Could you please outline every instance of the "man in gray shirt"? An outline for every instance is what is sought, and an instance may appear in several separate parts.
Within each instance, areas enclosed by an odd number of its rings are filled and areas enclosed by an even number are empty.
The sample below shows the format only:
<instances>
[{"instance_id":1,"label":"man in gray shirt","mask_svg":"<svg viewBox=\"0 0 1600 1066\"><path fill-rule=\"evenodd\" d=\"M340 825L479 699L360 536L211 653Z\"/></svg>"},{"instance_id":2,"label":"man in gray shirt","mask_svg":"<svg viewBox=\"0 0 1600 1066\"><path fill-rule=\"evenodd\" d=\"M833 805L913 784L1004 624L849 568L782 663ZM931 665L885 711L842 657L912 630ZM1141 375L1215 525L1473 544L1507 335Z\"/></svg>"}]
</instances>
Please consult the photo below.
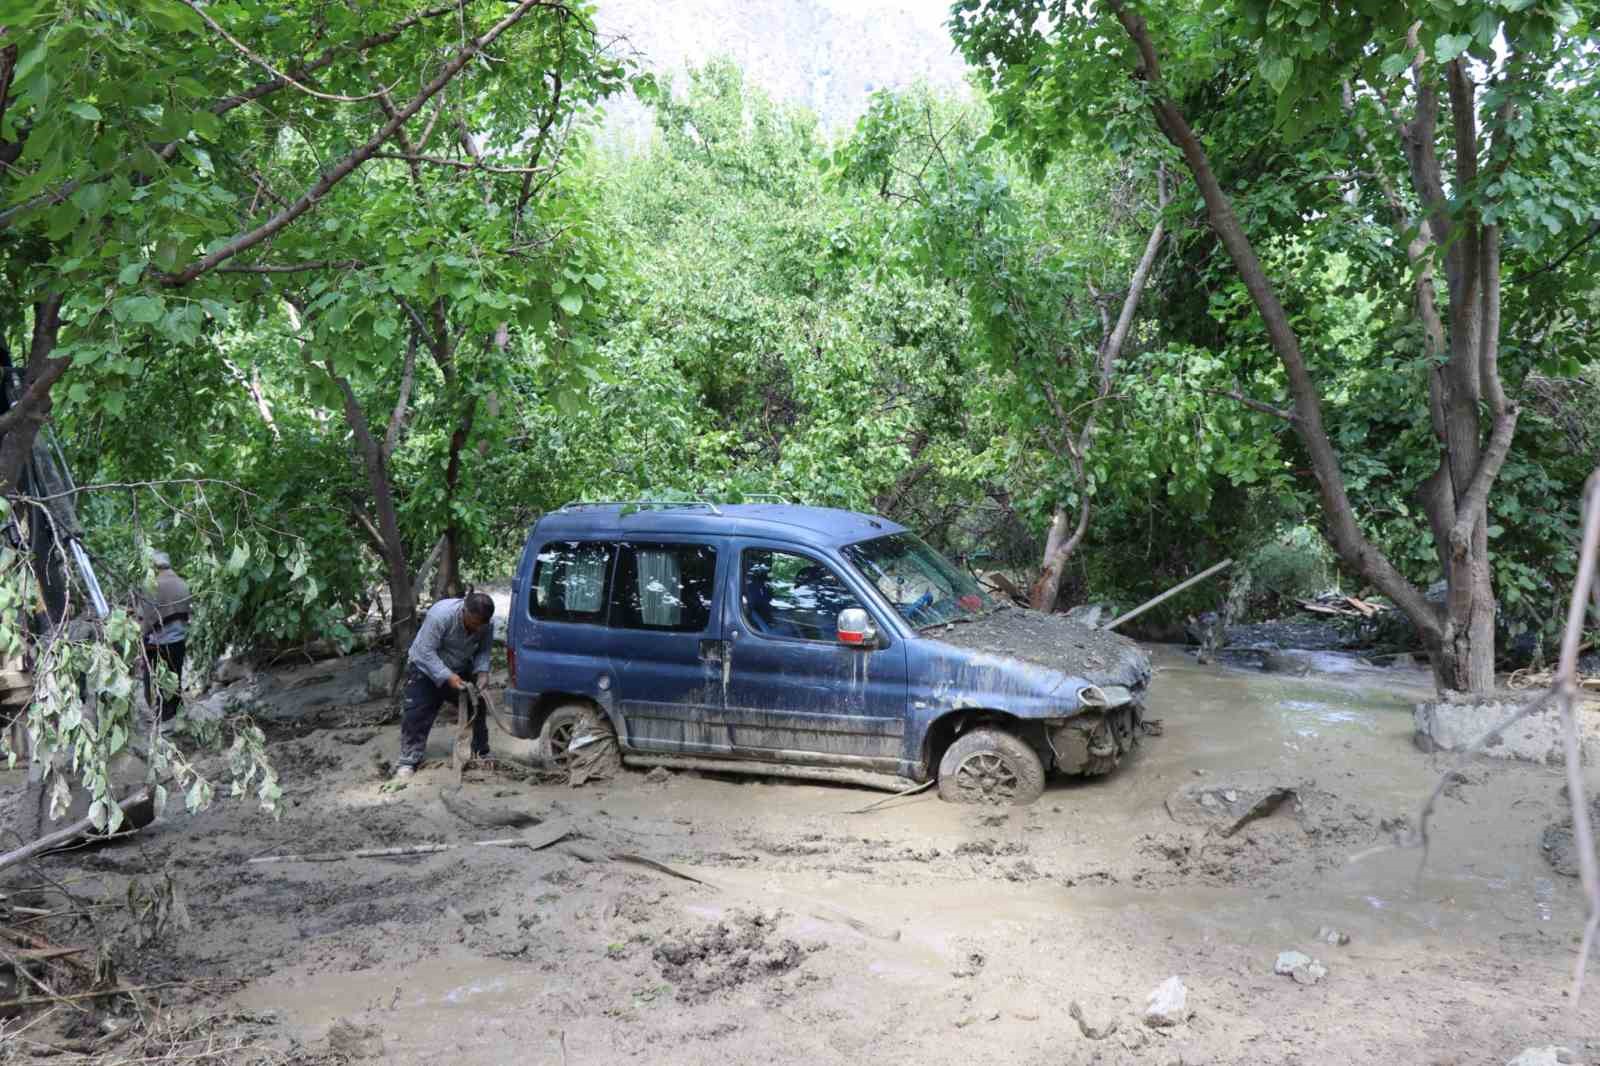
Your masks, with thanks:
<instances>
[{"instance_id":1,"label":"man in gray shirt","mask_svg":"<svg viewBox=\"0 0 1600 1066\"><path fill-rule=\"evenodd\" d=\"M434 604L428 611L408 652L398 778L408 778L424 759L428 736L441 705L448 702L455 707L466 684L463 675L472 676L480 687L488 681L493 631L494 601L484 593L474 592L461 599L444 599ZM476 758L488 757L489 751L486 723L480 715L473 723L472 754Z\"/></svg>"}]
</instances>

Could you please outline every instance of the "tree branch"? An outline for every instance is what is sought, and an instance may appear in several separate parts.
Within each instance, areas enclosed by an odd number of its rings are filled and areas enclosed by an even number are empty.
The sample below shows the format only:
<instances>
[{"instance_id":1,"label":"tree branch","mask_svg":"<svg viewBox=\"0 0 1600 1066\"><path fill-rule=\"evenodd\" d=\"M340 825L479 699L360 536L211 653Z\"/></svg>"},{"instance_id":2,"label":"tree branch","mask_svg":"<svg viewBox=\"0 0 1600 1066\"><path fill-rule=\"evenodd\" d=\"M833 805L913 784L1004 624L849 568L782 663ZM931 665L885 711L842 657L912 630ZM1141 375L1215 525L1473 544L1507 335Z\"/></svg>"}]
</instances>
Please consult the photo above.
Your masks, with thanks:
<instances>
[{"instance_id":1,"label":"tree branch","mask_svg":"<svg viewBox=\"0 0 1600 1066\"><path fill-rule=\"evenodd\" d=\"M313 260L293 263L280 263L234 264L218 267L217 273L283 274L325 269L343 270L364 269L371 265L361 260Z\"/></svg>"},{"instance_id":2,"label":"tree branch","mask_svg":"<svg viewBox=\"0 0 1600 1066\"><path fill-rule=\"evenodd\" d=\"M399 395L391 415L382 448L382 456L386 462L391 459L399 444L400 433L404 425L414 381L418 341L417 334L413 331L408 334L407 347Z\"/></svg>"},{"instance_id":3,"label":"tree branch","mask_svg":"<svg viewBox=\"0 0 1600 1066\"><path fill-rule=\"evenodd\" d=\"M409 153L376 152L372 158L399 160L414 164L424 163L467 171L482 171L499 174L512 174L529 176L546 172L546 168L505 166L490 164L481 160L481 157L473 161L454 160L439 156Z\"/></svg>"},{"instance_id":4,"label":"tree branch","mask_svg":"<svg viewBox=\"0 0 1600 1066\"><path fill-rule=\"evenodd\" d=\"M535 8L544 5L548 0L522 0L515 9L482 35L469 41L409 103L392 117L364 144L350 152L329 170L292 205L258 227L237 237L176 273L162 278L164 284L174 287L185 285L201 275L274 235L311 209L342 180L368 159L414 114L461 72L470 60Z\"/></svg>"}]
</instances>

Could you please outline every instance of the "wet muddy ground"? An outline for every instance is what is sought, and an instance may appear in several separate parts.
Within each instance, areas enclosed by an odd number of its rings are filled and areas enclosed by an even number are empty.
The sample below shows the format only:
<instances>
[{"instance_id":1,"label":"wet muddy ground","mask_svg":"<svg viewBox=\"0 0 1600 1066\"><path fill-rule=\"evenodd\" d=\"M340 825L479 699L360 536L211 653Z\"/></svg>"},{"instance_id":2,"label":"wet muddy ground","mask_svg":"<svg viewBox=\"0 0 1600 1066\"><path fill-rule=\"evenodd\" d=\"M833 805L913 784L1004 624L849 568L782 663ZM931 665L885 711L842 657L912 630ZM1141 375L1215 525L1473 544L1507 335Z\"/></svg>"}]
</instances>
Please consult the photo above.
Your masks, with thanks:
<instances>
[{"instance_id":1,"label":"wet muddy ground","mask_svg":"<svg viewBox=\"0 0 1600 1066\"><path fill-rule=\"evenodd\" d=\"M1561 777L1549 768L1498 763L1471 772L1440 801L1432 859L1419 881L1417 852L1384 848L1407 834L1444 764L1412 747L1410 703L1429 694L1427 676L1333 659L1302 678L1196 664L1182 650L1158 648L1149 711L1165 728L1109 778L1054 784L1033 808L958 808L922 794L859 815L881 792L724 776L634 774L577 790L479 774L460 795L479 807L526 811L548 821L532 830L471 828L440 801L454 774L438 766L400 791L385 790L377 765L396 756L398 727L324 729L275 744L288 801L278 821L231 800L196 818L174 817L134 843L49 860L42 868L82 898L125 899L127 884L170 877L185 901L189 922L171 921L136 955L120 909L97 912L132 979L223 978L207 992L177 990L178 1009L229 1013L229 1030L290 1061L524 1064L683 1063L1065 1064L1504 1063L1525 1047L1564 1044L1582 1061L1600 1061L1600 981L1575 1014L1564 999L1581 925L1577 882L1554 874L1540 853L1540 833L1561 809ZM476 848L410 858L249 865L250 857L532 835L565 818L583 839L540 851ZM1154 1030L1139 1021L1149 992L1174 974L1187 986L1186 1021ZM1294 796L1226 837L1220 831L1262 782L1293 788ZM1310 986L1272 972L1279 953L1293 948L1321 960L1328 975ZM1168 810L1179 789L1204 812L1188 825ZM605 853L648 857L700 880L692 882ZM1324 925L1350 935L1344 946L1315 940ZM430 754L446 758L450 731L439 727Z\"/></svg>"}]
</instances>

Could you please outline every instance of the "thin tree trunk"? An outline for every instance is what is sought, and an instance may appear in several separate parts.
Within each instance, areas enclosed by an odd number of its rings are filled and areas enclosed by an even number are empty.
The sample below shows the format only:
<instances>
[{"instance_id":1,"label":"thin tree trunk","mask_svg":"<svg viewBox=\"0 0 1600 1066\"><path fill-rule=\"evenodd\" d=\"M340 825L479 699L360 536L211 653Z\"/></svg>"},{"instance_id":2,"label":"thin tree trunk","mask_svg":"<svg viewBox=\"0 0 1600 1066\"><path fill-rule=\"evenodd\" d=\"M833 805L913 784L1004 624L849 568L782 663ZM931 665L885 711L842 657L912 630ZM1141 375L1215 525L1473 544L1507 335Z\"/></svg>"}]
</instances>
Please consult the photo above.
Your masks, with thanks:
<instances>
[{"instance_id":1,"label":"thin tree trunk","mask_svg":"<svg viewBox=\"0 0 1600 1066\"><path fill-rule=\"evenodd\" d=\"M1096 399L1089 409L1074 446L1070 441L1071 430L1066 414L1047 387L1047 393L1061 424L1060 430L1067 438L1067 448L1080 488L1077 521L1069 534L1069 515L1063 501L1056 505L1047 539L1039 575L1029 592L1032 609L1052 613L1059 599L1061 582L1067 563L1086 535L1092 504L1087 489L1085 459L1091 446L1098 409L1111 393L1115 366L1121 355L1165 234L1164 217L1158 216L1124 298L1117 322L1104 336L1099 348L1098 379ZM1164 213L1169 200L1163 166L1158 172L1158 210Z\"/></svg>"},{"instance_id":2,"label":"thin tree trunk","mask_svg":"<svg viewBox=\"0 0 1600 1066\"><path fill-rule=\"evenodd\" d=\"M355 446L365 468L375 519L374 525L385 564L391 597L392 631L397 656L409 647L417 626L417 600L400 532L387 460L383 449L372 433L365 413L347 379L337 374L329 361L323 365L330 378L338 387L343 398L347 423L352 433Z\"/></svg>"}]
</instances>

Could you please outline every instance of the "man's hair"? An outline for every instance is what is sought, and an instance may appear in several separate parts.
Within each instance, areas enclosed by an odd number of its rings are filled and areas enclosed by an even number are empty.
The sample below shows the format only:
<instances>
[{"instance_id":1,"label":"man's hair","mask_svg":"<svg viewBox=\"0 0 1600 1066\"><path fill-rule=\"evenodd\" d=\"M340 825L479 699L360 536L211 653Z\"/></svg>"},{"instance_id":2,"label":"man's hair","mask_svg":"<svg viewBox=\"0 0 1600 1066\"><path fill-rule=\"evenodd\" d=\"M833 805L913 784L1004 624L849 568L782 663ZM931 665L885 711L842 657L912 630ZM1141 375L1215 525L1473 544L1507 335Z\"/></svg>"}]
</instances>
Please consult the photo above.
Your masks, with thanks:
<instances>
[{"instance_id":1,"label":"man's hair","mask_svg":"<svg viewBox=\"0 0 1600 1066\"><path fill-rule=\"evenodd\" d=\"M155 570L165 570L172 569L172 565L168 553L159 550L151 552L151 561Z\"/></svg>"},{"instance_id":2,"label":"man's hair","mask_svg":"<svg viewBox=\"0 0 1600 1066\"><path fill-rule=\"evenodd\" d=\"M481 621L488 621L493 617L495 609L494 600L488 595L481 592L473 592L466 595L463 602L463 608L466 613Z\"/></svg>"}]
</instances>

